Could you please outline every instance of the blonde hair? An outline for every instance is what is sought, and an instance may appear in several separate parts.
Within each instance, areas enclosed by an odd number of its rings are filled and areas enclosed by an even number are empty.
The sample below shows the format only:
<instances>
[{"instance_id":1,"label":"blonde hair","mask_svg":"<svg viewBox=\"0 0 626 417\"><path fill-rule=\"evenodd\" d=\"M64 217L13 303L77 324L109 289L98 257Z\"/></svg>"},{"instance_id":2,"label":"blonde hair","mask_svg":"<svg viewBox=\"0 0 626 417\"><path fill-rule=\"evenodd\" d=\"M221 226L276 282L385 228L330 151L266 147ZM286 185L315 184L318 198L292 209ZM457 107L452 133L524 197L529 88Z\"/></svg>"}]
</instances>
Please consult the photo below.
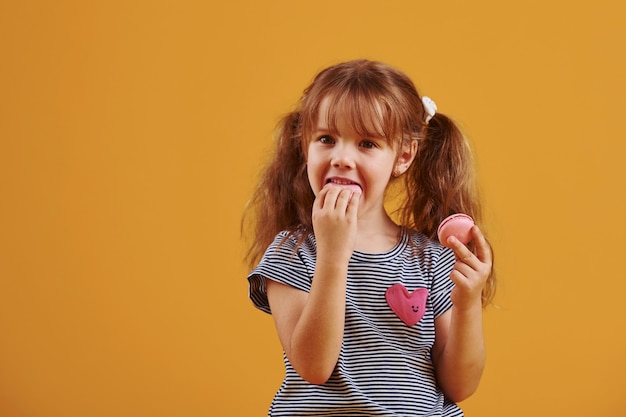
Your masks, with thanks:
<instances>
[{"instance_id":1,"label":"blonde hair","mask_svg":"<svg viewBox=\"0 0 626 417\"><path fill-rule=\"evenodd\" d=\"M338 64L322 70L305 90L295 109L283 117L277 126L274 152L263 172L244 214L242 229L252 228L252 233L246 258L252 268L256 265L278 232L287 231L301 241L313 231L311 213L315 197L309 184L306 168L306 151L313 132L318 123L319 111L322 101L326 100L328 107L326 124L331 132L336 131L339 119L349 121L356 133L364 137L384 137L399 150L402 144L412 140L418 140L417 155L404 178L404 191L396 214L400 225L435 239L438 225L448 215L461 212L470 215L480 227L482 220L482 210L476 185L472 152L468 142L456 124L445 115L438 113L425 124L426 117L421 97L412 81L401 71L379 62L364 60L355 60ZM495 293L495 274L493 269L483 291L483 305L490 303Z\"/></svg>"}]
</instances>

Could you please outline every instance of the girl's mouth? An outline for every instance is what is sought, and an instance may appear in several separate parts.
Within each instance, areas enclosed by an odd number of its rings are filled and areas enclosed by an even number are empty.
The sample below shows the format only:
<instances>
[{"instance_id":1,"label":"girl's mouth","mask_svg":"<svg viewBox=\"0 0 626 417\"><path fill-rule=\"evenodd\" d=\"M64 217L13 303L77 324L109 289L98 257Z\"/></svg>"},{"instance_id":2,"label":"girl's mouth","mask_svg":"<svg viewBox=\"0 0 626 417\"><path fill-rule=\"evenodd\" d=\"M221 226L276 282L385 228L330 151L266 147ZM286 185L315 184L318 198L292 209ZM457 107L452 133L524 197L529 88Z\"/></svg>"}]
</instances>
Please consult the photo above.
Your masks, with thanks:
<instances>
[{"instance_id":1,"label":"girl's mouth","mask_svg":"<svg viewBox=\"0 0 626 417\"><path fill-rule=\"evenodd\" d=\"M362 192L362 187L357 183L347 179L335 178L331 178L327 180L325 185L328 186L328 185L337 186L353 190L353 192Z\"/></svg>"}]
</instances>

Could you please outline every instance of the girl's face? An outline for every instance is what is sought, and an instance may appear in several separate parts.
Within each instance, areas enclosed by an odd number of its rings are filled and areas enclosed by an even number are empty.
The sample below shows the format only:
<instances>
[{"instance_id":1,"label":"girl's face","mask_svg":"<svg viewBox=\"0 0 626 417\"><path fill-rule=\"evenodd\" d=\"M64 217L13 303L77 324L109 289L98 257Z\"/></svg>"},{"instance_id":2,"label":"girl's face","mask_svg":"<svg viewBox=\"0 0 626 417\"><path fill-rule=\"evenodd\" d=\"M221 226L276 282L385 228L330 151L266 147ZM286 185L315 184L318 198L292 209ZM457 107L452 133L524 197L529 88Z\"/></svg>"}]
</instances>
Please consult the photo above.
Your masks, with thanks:
<instances>
[{"instance_id":1,"label":"girl's face","mask_svg":"<svg viewBox=\"0 0 626 417\"><path fill-rule=\"evenodd\" d=\"M331 184L352 189L360 188L362 194L360 199L359 214L360 218L373 213L384 214L384 192L393 173L403 173L408 168L414 157L417 143L406 146L399 155L393 142L381 137L361 137L354 129L349 121L341 117L337 119L336 133L327 126L327 114L328 102L323 100L319 113L318 122L312 134L307 153L307 171L309 182L316 197L324 186Z\"/></svg>"}]
</instances>

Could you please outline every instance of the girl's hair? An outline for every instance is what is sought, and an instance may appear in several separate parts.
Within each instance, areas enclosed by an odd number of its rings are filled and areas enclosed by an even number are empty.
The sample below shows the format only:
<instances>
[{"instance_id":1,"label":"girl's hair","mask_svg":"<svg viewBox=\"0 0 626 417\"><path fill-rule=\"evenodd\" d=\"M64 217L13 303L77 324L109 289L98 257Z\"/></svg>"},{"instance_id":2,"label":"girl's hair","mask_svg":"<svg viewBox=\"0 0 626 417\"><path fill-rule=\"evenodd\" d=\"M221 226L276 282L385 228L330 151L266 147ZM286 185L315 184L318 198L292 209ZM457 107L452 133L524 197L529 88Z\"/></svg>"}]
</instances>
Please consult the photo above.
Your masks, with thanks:
<instances>
[{"instance_id":1,"label":"girl's hair","mask_svg":"<svg viewBox=\"0 0 626 417\"><path fill-rule=\"evenodd\" d=\"M253 232L246 259L253 268L279 232L287 231L301 241L313 231L311 213L315 197L308 181L306 163L306 152L314 130L317 125L322 101L328 104L326 125L332 133L336 133L339 119L349 121L356 132L363 137L384 137L399 151L412 140L418 140L417 154L407 173L400 178L404 180L404 188L397 213L397 219L401 226L420 232L436 240L438 224L446 217L454 213L469 214L479 226L482 222L481 204L476 185L472 152L468 142L455 123L445 115L437 113L425 124L426 114L421 98L412 81L403 73L382 63L365 60L355 60L332 66L320 72L305 90L295 109L283 117L277 127L274 153L265 168L245 212L242 228L251 227ZM483 305L490 303L495 291L495 274L493 270L483 291Z\"/></svg>"}]
</instances>

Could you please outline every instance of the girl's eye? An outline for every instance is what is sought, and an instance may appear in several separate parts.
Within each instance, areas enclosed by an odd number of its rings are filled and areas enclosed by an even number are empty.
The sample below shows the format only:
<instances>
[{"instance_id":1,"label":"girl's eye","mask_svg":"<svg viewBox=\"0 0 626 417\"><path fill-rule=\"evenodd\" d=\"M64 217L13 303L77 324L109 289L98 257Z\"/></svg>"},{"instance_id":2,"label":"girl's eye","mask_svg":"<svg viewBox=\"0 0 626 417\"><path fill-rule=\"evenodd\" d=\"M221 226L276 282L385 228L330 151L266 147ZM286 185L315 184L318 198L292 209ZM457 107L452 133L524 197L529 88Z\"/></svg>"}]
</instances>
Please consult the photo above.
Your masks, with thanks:
<instances>
[{"instance_id":1,"label":"girl's eye","mask_svg":"<svg viewBox=\"0 0 626 417\"><path fill-rule=\"evenodd\" d=\"M362 147L369 149L375 148L377 145L373 141L367 140L363 140L360 145Z\"/></svg>"},{"instance_id":2,"label":"girl's eye","mask_svg":"<svg viewBox=\"0 0 626 417\"><path fill-rule=\"evenodd\" d=\"M334 139L331 137L326 135L319 137L319 141L324 144L334 144Z\"/></svg>"}]
</instances>

